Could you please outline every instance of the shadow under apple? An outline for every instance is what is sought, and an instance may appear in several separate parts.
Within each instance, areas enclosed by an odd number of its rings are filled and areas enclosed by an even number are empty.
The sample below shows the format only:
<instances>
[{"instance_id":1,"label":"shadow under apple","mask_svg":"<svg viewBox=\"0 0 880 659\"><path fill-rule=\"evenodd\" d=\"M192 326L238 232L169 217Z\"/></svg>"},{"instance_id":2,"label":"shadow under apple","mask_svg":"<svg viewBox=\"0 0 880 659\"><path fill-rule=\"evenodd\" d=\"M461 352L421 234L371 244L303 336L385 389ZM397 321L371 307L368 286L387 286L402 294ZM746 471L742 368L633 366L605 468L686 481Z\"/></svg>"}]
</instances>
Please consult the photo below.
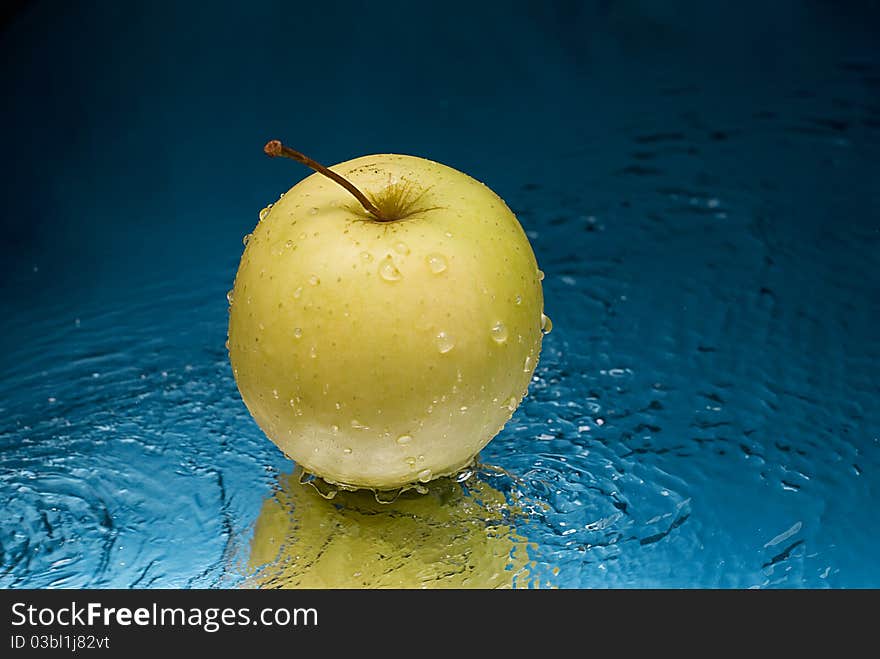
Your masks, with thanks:
<instances>
[{"instance_id":1,"label":"shadow under apple","mask_svg":"<svg viewBox=\"0 0 880 659\"><path fill-rule=\"evenodd\" d=\"M404 492L390 503L380 503L371 490L340 491L330 500L309 484L301 483L301 470L279 476L277 489L264 503L255 525L247 563L245 587L268 588L505 588L528 587L531 579L527 540L517 534L513 522L517 512L502 493L475 474L462 483L446 477L427 484L427 493Z\"/></svg>"}]
</instances>

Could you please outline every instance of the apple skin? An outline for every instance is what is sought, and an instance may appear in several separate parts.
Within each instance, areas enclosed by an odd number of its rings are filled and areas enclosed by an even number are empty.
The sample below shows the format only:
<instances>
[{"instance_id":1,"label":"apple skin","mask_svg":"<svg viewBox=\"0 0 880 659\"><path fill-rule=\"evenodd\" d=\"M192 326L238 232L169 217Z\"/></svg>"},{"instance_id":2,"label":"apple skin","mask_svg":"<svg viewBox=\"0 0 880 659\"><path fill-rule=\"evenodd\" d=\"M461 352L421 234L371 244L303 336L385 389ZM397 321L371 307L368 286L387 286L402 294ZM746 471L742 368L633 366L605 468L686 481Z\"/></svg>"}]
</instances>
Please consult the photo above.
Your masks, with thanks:
<instances>
[{"instance_id":1,"label":"apple skin","mask_svg":"<svg viewBox=\"0 0 880 659\"><path fill-rule=\"evenodd\" d=\"M504 425L526 393L542 344L543 299L540 274L531 246L514 214L490 188L463 173L438 163L413 156L386 154L360 157L332 167L368 195L380 197L397 186L406 186L415 199L409 217L385 223L373 219L342 186L317 173L305 178L267 210L246 243L230 298L228 349L235 379L247 408L266 435L304 469L342 487L391 489L453 473L467 466Z\"/></svg>"},{"instance_id":2,"label":"apple skin","mask_svg":"<svg viewBox=\"0 0 880 659\"><path fill-rule=\"evenodd\" d=\"M379 503L371 492L363 490L352 492L342 491L332 500L327 500L310 486L300 484L298 471L280 476L278 489L265 501L256 521L247 559L245 587L274 588L502 588L538 586L537 576L531 573L529 550L533 548L510 523L520 512L507 503L503 494L481 479L470 478L465 486L447 478L430 482L424 495L406 492L390 503Z\"/></svg>"}]
</instances>

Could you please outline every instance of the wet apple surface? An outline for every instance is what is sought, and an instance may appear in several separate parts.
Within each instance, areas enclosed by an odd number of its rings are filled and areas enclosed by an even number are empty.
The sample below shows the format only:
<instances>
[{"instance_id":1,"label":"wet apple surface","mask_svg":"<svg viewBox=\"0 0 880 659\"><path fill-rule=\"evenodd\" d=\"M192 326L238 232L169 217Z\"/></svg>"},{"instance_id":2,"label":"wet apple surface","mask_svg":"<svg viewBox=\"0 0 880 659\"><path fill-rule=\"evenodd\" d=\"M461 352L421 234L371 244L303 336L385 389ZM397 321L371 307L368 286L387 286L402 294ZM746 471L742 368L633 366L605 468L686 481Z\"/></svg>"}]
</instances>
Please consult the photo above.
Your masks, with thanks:
<instances>
[{"instance_id":1,"label":"wet apple surface","mask_svg":"<svg viewBox=\"0 0 880 659\"><path fill-rule=\"evenodd\" d=\"M249 236L230 297L229 350L233 372L245 403L262 429L288 455L307 470L342 486L390 489L431 480L464 469L512 415L526 391L538 361L544 322L541 275L524 231L504 202L485 185L458 171L426 159L396 155L372 155L344 163L332 168L371 198L391 219L377 219L364 209L341 184L315 172L262 212L259 224Z\"/></svg>"}]
</instances>

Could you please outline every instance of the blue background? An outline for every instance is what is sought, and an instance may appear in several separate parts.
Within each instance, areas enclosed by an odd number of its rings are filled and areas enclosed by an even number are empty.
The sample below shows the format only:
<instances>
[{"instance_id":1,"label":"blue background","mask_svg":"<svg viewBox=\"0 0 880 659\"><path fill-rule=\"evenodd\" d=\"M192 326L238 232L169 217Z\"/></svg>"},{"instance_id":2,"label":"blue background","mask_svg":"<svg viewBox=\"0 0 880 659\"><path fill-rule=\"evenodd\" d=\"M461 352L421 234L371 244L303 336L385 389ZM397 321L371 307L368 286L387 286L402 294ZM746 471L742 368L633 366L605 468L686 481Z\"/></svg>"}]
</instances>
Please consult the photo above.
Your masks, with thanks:
<instances>
[{"instance_id":1,"label":"blue background","mask_svg":"<svg viewBox=\"0 0 880 659\"><path fill-rule=\"evenodd\" d=\"M0 586L214 586L228 579L229 557L240 551L263 500L291 465L255 427L237 395L224 350L227 290L258 211L306 174L292 163L270 161L260 148L276 136L327 164L374 152L412 153L443 162L488 183L518 213L545 273L546 311L554 320L529 397L481 458L517 476L521 496L538 503L516 528L532 541L535 565L547 568L547 586L880 587L880 409L880 207L880 76L878 3L597 1L589 2L359 2L25 3L2 30L2 239L0 249L0 496Z\"/></svg>"}]
</instances>

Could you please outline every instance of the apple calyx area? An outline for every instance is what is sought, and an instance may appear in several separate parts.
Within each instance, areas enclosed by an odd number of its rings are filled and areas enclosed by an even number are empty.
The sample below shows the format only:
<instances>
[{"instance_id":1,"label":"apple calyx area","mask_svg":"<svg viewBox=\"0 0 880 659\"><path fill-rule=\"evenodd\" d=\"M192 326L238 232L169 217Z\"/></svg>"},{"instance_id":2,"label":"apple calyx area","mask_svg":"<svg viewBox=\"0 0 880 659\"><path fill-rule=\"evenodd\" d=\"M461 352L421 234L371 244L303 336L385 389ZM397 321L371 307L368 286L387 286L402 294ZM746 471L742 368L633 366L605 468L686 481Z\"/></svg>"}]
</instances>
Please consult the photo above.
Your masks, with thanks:
<instances>
[{"instance_id":1,"label":"apple calyx area","mask_svg":"<svg viewBox=\"0 0 880 659\"><path fill-rule=\"evenodd\" d=\"M419 188L407 181L393 182L376 194L364 193L346 178L302 153L283 144L278 140L270 140L264 147L264 152L271 157L285 157L296 161L329 178L344 188L354 196L368 214L370 220L383 223L400 221L440 207L426 205L423 200L428 190Z\"/></svg>"}]
</instances>

